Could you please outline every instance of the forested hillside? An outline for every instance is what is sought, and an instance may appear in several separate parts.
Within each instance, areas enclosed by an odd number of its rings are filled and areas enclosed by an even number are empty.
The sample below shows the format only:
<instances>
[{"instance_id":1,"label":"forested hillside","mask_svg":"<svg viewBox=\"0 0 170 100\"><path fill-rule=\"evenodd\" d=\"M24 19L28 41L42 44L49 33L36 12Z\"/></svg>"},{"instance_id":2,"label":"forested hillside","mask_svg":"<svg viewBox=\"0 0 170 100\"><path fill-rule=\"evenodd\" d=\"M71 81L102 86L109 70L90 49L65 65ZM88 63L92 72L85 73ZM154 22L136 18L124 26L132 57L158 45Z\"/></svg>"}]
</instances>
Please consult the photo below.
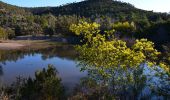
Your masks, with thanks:
<instances>
[{"instance_id":1,"label":"forested hillside","mask_svg":"<svg viewBox=\"0 0 170 100\"><path fill-rule=\"evenodd\" d=\"M1 0L0 3L0 10L1 14L6 14L4 13L9 14L13 15L11 14L15 15L20 14L25 15L23 14L28 14L28 12L26 12L23 8L16 6L11 5L3 2Z\"/></svg>"},{"instance_id":2,"label":"forested hillside","mask_svg":"<svg viewBox=\"0 0 170 100\"><path fill-rule=\"evenodd\" d=\"M114 23L121 22L129 22L129 23L133 22L135 26L135 31L134 31L132 36L138 38L146 37L150 37L150 33L155 25L159 26L158 24L163 25L162 30L163 29L165 33L166 31L166 36L162 36L165 37L169 36L169 35L167 28L164 28L164 22L167 26L170 20L170 15L166 13L156 13L151 11L147 11L135 8L133 5L124 2L111 0L86 0L84 1L75 3L67 4L62 6L56 7L47 7L27 8L23 8L15 6L10 5L2 2L0 2L0 9L1 13L0 18L0 26L5 29L7 33L8 33L6 37L11 38L22 35L31 35L35 36L41 34L53 36L51 35L66 35L70 36L75 35L69 30L70 24L74 24L79 22L79 20L84 20L90 22L96 22L100 24L101 24L101 30L110 29L113 27ZM155 29L153 30L157 30L160 28L158 27ZM156 32L152 33L156 35ZM159 40L162 41L163 38ZM156 39L152 39L150 40L154 40ZM169 41L169 39L166 40Z\"/></svg>"},{"instance_id":3,"label":"forested hillside","mask_svg":"<svg viewBox=\"0 0 170 100\"><path fill-rule=\"evenodd\" d=\"M35 22L34 24L32 20L33 16L32 13L28 11L24 11L26 10L23 8L11 5L1 2L0 3L0 27L4 28L6 32L7 37L12 38L15 36L19 35L23 35L21 34L21 30L23 34L27 33L31 31L31 29L34 29L35 27Z\"/></svg>"},{"instance_id":4,"label":"forested hillside","mask_svg":"<svg viewBox=\"0 0 170 100\"><path fill-rule=\"evenodd\" d=\"M155 13L151 11L146 11L139 9L136 8L132 5L131 4L118 1L110 0L86 0L81 2L68 4L63 6L55 7L47 7L33 8L29 10L35 14L41 15L44 14L48 14L50 13L57 16L60 15L75 15L80 16L93 18L96 17L106 16L111 17L118 20L134 20L139 19L137 20L147 19L150 21L154 21L152 22L158 21L162 19L163 20L167 20L169 17L170 16L165 13Z\"/></svg>"}]
</instances>

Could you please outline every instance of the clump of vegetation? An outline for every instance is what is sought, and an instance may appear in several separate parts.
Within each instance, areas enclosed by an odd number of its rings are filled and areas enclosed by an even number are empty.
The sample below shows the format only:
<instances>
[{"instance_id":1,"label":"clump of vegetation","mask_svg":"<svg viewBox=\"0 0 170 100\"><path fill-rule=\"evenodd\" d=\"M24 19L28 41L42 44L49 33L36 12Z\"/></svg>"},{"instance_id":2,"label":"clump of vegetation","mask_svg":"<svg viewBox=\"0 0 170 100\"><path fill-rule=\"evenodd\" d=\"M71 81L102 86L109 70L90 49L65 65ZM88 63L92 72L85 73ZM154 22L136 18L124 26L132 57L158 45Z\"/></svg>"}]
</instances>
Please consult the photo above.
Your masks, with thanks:
<instances>
[{"instance_id":1,"label":"clump of vegetation","mask_svg":"<svg viewBox=\"0 0 170 100\"><path fill-rule=\"evenodd\" d=\"M122 38L122 36L130 36L132 36L130 37L134 36L134 33L136 29L136 27L134 23L135 22L128 23L130 22L117 22L119 23L115 23L113 26L113 27L116 31L122 33L120 34Z\"/></svg>"},{"instance_id":2,"label":"clump of vegetation","mask_svg":"<svg viewBox=\"0 0 170 100\"><path fill-rule=\"evenodd\" d=\"M169 66L165 64L159 63L158 58L161 54L161 53L157 51L154 47L154 43L145 39L136 40L134 44L128 47L125 41L114 38L110 40L110 39L105 38L108 36L105 34L103 35L99 29L100 25L96 23L92 23L82 22L82 24L75 25L75 24L71 26L71 30L77 34L79 35L81 34L86 41L83 45L80 45L76 47L76 48L80 55L79 56L79 66L80 64L82 70L86 70L90 73L92 73L91 75L92 79L96 80L99 85L104 86L110 86L109 84L113 85L113 90L117 91L121 91L122 90L127 92L130 88L137 93L139 86L143 86L141 81L146 81L146 79L143 74L143 72L145 64L146 64L152 69L156 69L157 67L156 66L160 65L160 67L164 72L169 73ZM142 87L140 90L142 91Z\"/></svg>"},{"instance_id":3,"label":"clump of vegetation","mask_svg":"<svg viewBox=\"0 0 170 100\"><path fill-rule=\"evenodd\" d=\"M155 61L160 53L155 49L154 48L154 44L146 39L136 40L136 42L133 46L129 47L127 47L126 42L116 39L111 40L107 40L105 35L100 34L99 26L101 26L99 24L95 23L89 24L86 22L84 22L84 24L73 25L71 26L71 30L75 32L76 34L81 33L87 41L84 45L80 46L77 47L78 50L80 54L81 57L82 55L82 60L87 60L87 66L97 66L95 67L99 69L99 72L104 75L108 72L104 70L106 69L104 68L121 68L125 69L130 68L135 68L141 65L141 63L149 62L147 63L151 64L149 63L155 64L154 59Z\"/></svg>"},{"instance_id":4,"label":"clump of vegetation","mask_svg":"<svg viewBox=\"0 0 170 100\"><path fill-rule=\"evenodd\" d=\"M61 80L57 75L58 72L57 71L52 65L48 65L48 67L49 68L38 71L35 72L35 79L29 78L27 79L17 78L17 81L10 87L6 90L11 96L11 98L19 100L21 99L21 100L25 99L23 100L60 100L64 98L64 88L61 83Z\"/></svg>"},{"instance_id":5,"label":"clump of vegetation","mask_svg":"<svg viewBox=\"0 0 170 100\"><path fill-rule=\"evenodd\" d=\"M0 39L8 39L8 34L7 34L5 29L1 27L0 28Z\"/></svg>"}]
</instances>

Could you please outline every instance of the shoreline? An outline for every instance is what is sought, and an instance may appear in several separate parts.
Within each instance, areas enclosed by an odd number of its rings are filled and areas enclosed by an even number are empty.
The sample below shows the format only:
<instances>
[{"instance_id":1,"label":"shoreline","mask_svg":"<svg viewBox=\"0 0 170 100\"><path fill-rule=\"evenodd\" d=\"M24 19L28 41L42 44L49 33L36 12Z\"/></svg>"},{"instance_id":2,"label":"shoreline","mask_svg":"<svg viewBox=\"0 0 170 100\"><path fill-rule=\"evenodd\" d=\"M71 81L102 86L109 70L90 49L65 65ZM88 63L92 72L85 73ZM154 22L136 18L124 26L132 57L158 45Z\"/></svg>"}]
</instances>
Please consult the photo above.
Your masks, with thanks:
<instances>
[{"instance_id":1,"label":"shoreline","mask_svg":"<svg viewBox=\"0 0 170 100\"><path fill-rule=\"evenodd\" d=\"M0 50L13 50L28 49L42 49L58 45L63 44L67 44L65 43L52 41L42 40L0 40Z\"/></svg>"}]
</instances>

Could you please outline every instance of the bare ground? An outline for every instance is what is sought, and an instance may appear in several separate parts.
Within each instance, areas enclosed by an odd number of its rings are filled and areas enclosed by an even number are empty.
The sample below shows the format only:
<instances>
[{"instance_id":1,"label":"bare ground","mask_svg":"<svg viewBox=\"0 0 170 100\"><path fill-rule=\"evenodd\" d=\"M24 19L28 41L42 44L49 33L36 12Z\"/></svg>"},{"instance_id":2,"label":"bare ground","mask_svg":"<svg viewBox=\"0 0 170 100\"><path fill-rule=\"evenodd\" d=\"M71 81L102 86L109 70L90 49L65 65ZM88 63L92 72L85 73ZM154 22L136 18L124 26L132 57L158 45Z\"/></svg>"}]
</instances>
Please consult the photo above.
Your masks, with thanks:
<instances>
[{"instance_id":1,"label":"bare ground","mask_svg":"<svg viewBox=\"0 0 170 100\"><path fill-rule=\"evenodd\" d=\"M59 43L55 42L53 42L42 40L33 40L35 41L31 40L4 40L2 41L1 39L0 44L0 50L13 50L17 49L15 50L20 49L41 49L50 47L55 45Z\"/></svg>"},{"instance_id":2,"label":"bare ground","mask_svg":"<svg viewBox=\"0 0 170 100\"><path fill-rule=\"evenodd\" d=\"M18 49L24 47L25 45L17 43L0 43L0 49Z\"/></svg>"}]
</instances>

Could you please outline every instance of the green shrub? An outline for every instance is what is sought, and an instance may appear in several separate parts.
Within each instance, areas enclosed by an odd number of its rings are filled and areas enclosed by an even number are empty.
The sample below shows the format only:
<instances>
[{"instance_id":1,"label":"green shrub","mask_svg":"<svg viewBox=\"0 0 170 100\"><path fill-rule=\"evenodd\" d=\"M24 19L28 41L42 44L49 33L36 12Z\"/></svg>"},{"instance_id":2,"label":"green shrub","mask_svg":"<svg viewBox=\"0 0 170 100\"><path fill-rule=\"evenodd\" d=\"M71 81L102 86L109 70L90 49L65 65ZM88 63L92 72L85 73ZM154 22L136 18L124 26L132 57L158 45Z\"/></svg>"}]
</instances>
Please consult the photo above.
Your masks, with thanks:
<instances>
[{"instance_id":1,"label":"green shrub","mask_svg":"<svg viewBox=\"0 0 170 100\"><path fill-rule=\"evenodd\" d=\"M1 27L0 28L0 39L7 39L8 38L8 34L7 34L5 29Z\"/></svg>"},{"instance_id":2,"label":"green shrub","mask_svg":"<svg viewBox=\"0 0 170 100\"><path fill-rule=\"evenodd\" d=\"M45 69L38 71L35 72L35 79L30 78L26 79L25 79L18 78L17 82L14 84L13 85L13 89L12 87L13 93L11 93L15 95L15 97L14 98L18 100L60 100L64 98L64 88L61 83L61 80L57 75L58 72L57 71L52 65L48 65L48 67L47 69L43 68Z\"/></svg>"}]
</instances>

